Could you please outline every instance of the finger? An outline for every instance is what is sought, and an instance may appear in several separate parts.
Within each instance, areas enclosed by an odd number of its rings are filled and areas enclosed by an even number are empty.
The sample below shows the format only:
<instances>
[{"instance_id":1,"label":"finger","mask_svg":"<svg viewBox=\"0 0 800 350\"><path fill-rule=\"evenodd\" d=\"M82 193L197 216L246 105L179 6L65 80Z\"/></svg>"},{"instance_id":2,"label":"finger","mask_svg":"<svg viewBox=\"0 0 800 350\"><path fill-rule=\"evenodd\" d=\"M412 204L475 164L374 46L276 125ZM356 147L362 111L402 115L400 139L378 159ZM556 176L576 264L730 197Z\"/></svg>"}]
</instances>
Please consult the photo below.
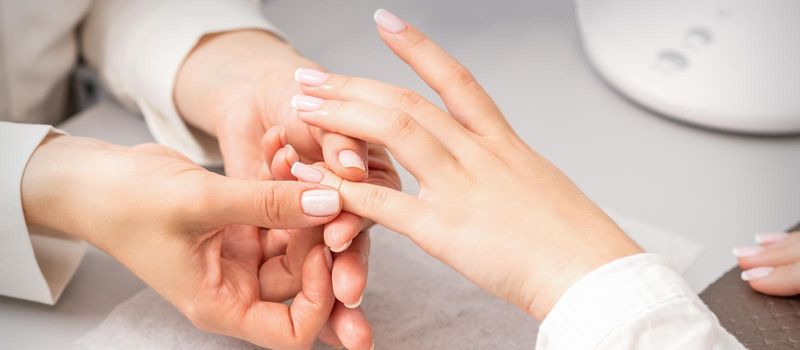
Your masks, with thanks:
<instances>
[{"instance_id":1,"label":"finger","mask_svg":"<svg viewBox=\"0 0 800 350\"><path fill-rule=\"evenodd\" d=\"M408 235L415 241L414 233L432 229L432 223L426 221L429 210L426 202L402 192L382 186L366 183L352 182L343 180L331 172L324 169L296 162L295 167L305 169L295 173L300 181L307 181L339 189L342 196L343 210L373 221L397 232ZM314 169L313 176L306 176L313 174L307 168Z\"/></svg>"},{"instance_id":2,"label":"finger","mask_svg":"<svg viewBox=\"0 0 800 350\"><path fill-rule=\"evenodd\" d=\"M320 72L305 68L300 68L295 75L304 93L311 96L329 100L358 101L369 103L391 109L401 110L415 117L419 123L437 137L449 149L454 153L463 148L462 144L471 143L467 131L455 120L436 106L412 90L400 88L381 82L368 79ZM309 79L304 79L309 75L323 78Z\"/></svg>"},{"instance_id":3,"label":"finger","mask_svg":"<svg viewBox=\"0 0 800 350\"><path fill-rule=\"evenodd\" d=\"M309 252L316 246L322 243L321 227L312 227L314 228L288 230L288 241L286 246L285 255L276 256L267 260L261 267L259 271L259 280L261 287L261 300L282 301L292 297L299 290L302 279L303 264Z\"/></svg>"},{"instance_id":4,"label":"finger","mask_svg":"<svg viewBox=\"0 0 800 350\"><path fill-rule=\"evenodd\" d=\"M263 137L261 141L261 148L263 155L264 162L267 164L271 164L276 154L284 145L281 139L281 134L283 133L283 129L279 126L273 126L267 130Z\"/></svg>"},{"instance_id":5,"label":"finger","mask_svg":"<svg viewBox=\"0 0 800 350\"><path fill-rule=\"evenodd\" d=\"M293 180L294 178L290 171L291 165L300 160L299 157L294 148L290 145L285 145L284 147L277 151L270 166L270 172L275 180Z\"/></svg>"},{"instance_id":6,"label":"finger","mask_svg":"<svg viewBox=\"0 0 800 350\"><path fill-rule=\"evenodd\" d=\"M207 221L209 225L230 224L246 224L269 228L304 228L323 224L335 218L341 210L341 199L336 191L316 185L285 181L262 181L229 179L218 175L217 183L205 183L200 186L205 190L199 195L199 200L188 201L197 204L186 209L188 217L197 218Z\"/></svg>"},{"instance_id":7,"label":"finger","mask_svg":"<svg viewBox=\"0 0 800 350\"><path fill-rule=\"evenodd\" d=\"M261 126L255 127L245 123L228 123L223 127L227 128L218 132L218 140L225 168L225 174L230 177L245 179L255 179L263 162L263 157L259 142L262 138L266 131Z\"/></svg>"},{"instance_id":8,"label":"finger","mask_svg":"<svg viewBox=\"0 0 800 350\"><path fill-rule=\"evenodd\" d=\"M343 252L335 254L334 265L332 276L334 294L338 300L342 302L347 308L355 308L359 306L363 299L363 294L366 287L368 274L368 259L370 251L370 239L368 231L364 231L355 238L352 245Z\"/></svg>"},{"instance_id":9,"label":"finger","mask_svg":"<svg viewBox=\"0 0 800 350\"><path fill-rule=\"evenodd\" d=\"M302 291L297 294L290 307L280 303L266 302L255 302L244 315L240 327L240 337L259 345L272 348L310 348L329 318L334 302L330 277L331 256L329 251L322 246L318 246L310 252L304 264L302 276Z\"/></svg>"},{"instance_id":10,"label":"finger","mask_svg":"<svg viewBox=\"0 0 800 350\"><path fill-rule=\"evenodd\" d=\"M342 212L338 217L324 226L323 236L325 244L335 253L341 252L348 248L351 244L353 239L358 235L362 228L363 219L360 217L351 213L346 212Z\"/></svg>"},{"instance_id":11,"label":"finger","mask_svg":"<svg viewBox=\"0 0 800 350\"><path fill-rule=\"evenodd\" d=\"M264 259L268 260L276 256L285 255L286 249L289 239L288 230L272 229L259 229L261 245L264 251Z\"/></svg>"},{"instance_id":12,"label":"finger","mask_svg":"<svg viewBox=\"0 0 800 350\"><path fill-rule=\"evenodd\" d=\"M336 303L330 317L330 322L331 326L344 347L355 350L370 350L374 348L373 337L372 330L361 308L357 308L351 309L344 306L340 303Z\"/></svg>"},{"instance_id":13,"label":"finger","mask_svg":"<svg viewBox=\"0 0 800 350\"><path fill-rule=\"evenodd\" d=\"M453 116L467 128L477 134L482 135L503 134L513 132L492 99L475 79L468 69L461 64L444 50L415 28L407 24L386 10L380 9L373 16L378 25L380 36L393 52L410 66L431 88L439 94Z\"/></svg>"},{"instance_id":14,"label":"finger","mask_svg":"<svg viewBox=\"0 0 800 350\"><path fill-rule=\"evenodd\" d=\"M765 294L780 296L792 296L800 294L800 262L790 264L777 266L778 267L765 266L749 269L742 272L742 279L748 282L753 289Z\"/></svg>"},{"instance_id":15,"label":"finger","mask_svg":"<svg viewBox=\"0 0 800 350\"><path fill-rule=\"evenodd\" d=\"M789 264L800 261L800 235L791 235L782 242L761 246L749 246L737 247L733 249L734 255L738 257L741 269L747 269L760 266L777 266Z\"/></svg>"},{"instance_id":16,"label":"finger","mask_svg":"<svg viewBox=\"0 0 800 350\"><path fill-rule=\"evenodd\" d=\"M325 325L319 335L319 340L331 347L336 348L334 349L342 348L342 344L332 327L331 323L329 318L329 322Z\"/></svg>"},{"instance_id":17,"label":"finger","mask_svg":"<svg viewBox=\"0 0 800 350\"><path fill-rule=\"evenodd\" d=\"M321 145L323 152L323 157L328 168L341 177L353 181L364 181L367 176L367 154L366 143L340 134L326 131L321 131Z\"/></svg>"},{"instance_id":18,"label":"finger","mask_svg":"<svg viewBox=\"0 0 800 350\"><path fill-rule=\"evenodd\" d=\"M307 123L326 130L343 134L370 142L386 145L401 165L402 165L422 183L438 180L449 183L460 166L449 151L426 129L420 126L414 118L405 112L385 108L361 102L337 101L320 101L315 109L299 111L298 117Z\"/></svg>"}]
</instances>

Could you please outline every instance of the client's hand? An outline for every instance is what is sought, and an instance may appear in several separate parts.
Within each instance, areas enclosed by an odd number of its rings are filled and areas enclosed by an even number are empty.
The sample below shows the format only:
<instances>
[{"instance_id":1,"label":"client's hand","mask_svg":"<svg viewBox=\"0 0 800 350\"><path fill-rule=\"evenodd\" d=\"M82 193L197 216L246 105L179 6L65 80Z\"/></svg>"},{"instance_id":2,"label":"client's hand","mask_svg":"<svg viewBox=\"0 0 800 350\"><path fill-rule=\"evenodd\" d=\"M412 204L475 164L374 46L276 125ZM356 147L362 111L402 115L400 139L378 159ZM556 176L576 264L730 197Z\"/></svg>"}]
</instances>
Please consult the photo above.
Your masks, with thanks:
<instances>
[{"instance_id":1,"label":"client's hand","mask_svg":"<svg viewBox=\"0 0 800 350\"><path fill-rule=\"evenodd\" d=\"M482 287L514 303L541 320L567 288L583 275L612 260L642 251L557 168L530 148L514 133L493 101L465 68L420 32L384 10L375 13L380 35L387 45L439 94L448 108L448 114L412 91L361 78L331 75L323 82L305 83L299 117L306 122L324 129L387 146L392 154L420 182L420 191L417 197L383 187L344 180L321 168L298 165L306 174L322 170L326 176L302 176L305 181L317 182L339 188L344 200L344 210L366 217L408 236L427 252L443 261Z\"/></svg>"},{"instance_id":2,"label":"client's hand","mask_svg":"<svg viewBox=\"0 0 800 350\"><path fill-rule=\"evenodd\" d=\"M335 301L331 283L332 256L324 246L311 247L303 265L301 289L290 306L279 303L261 301L258 274L263 255L262 247L244 245L227 230L235 224L243 224L277 228L310 227L321 225L334 219L340 213L340 197L335 191L311 184L231 179L206 171L170 148L149 144L129 148L111 145L95 140L65 136L50 137L35 151L23 175L22 200L27 223L63 232L86 240L113 256L174 305L200 329L237 337L265 347L280 348L310 348L327 321Z\"/></svg>"},{"instance_id":3,"label":"client's hand","mask_svg":"<svg viewBox=\"0 0 800 350\"><path fill-rule=\"evenodd\" d=\"M733 249L733 254L738 257L739 265L743 271L741 275L742 279L748 282L753 289L766 294L780 296L791 296L800 294L800 234L796 233L792 234L781 232L761 233L756 235L755 239L758 245L737 247Z\"/></svg>"}]
</instances>

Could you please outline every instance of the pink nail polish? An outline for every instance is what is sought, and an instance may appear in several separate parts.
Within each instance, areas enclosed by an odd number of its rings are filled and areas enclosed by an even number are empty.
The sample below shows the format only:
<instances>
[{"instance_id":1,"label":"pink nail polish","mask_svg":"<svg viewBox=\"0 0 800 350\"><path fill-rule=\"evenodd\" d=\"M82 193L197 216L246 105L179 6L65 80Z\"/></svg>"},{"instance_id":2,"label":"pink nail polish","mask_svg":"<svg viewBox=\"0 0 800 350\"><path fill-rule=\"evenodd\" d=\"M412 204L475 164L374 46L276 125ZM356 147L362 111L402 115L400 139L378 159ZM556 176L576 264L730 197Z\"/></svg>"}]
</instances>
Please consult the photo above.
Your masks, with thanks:
<instances>
[{"instance_id":1,"label":"pink nail polish","mask_svg":"<svg viewBox=\"0 0 800 350\"><path fill-rule=\"evenodd\" d=\"M307 68L298 68L294 75L294 79L298 82L302 84L313 86L317 86L323 83L328 80L329 74L318 70Z\"/></svg>"},{"instance_id":2,"label":"pink nail polish","mask_svg":"<svg viewBox=\"0 0 800 350\"><path fill-rule=\"evenodd\" d=\"M325 247L324 250L326 261L329 271L332 271L333 264L333 260L331 252L328 248L329 247Z\"/></svg>"},{"instance_id":3,"label":"pink nail polish","mask_svg":"<svg viewBox=\"0 0 800 350\"><path fill-rule=\"evenodd\" d=\"M351 168L350 167L359 169L366 172L366 168L364 162L360 156L355 152L351 150L343 150L338 154L338 159L341 165L347 168Z\"/></svg>"},{"instance_id":4,"label":"pink nail polish","mask_svg":"<svg viewBox=\"0 0 800 350\"><path fill-rule=\"evenodd\" d=\"M732 250L732 254L737 257L747 257L756 255L762 252L764 248L760 246L743 246L739 247L734 247Z\"/></svg>"},{"instance_id":5,"label":"pink nail polish","mask_svg":"<svg viewBox=\"0 0 800 350\"><path fill-rule=\"evenodd\" d=\"M767 276L774 271L774 267L759 267L746 270L741 273L741 279L745 281L750 281L757 280L763 278Z\"/></svg>"},{"instance_id":6,"label":"pink nail polish","mask_svg":"<svg viewBox=\"0 0 800 350\"><path fill-rule=\"evenodd\" d=\"M756 243L761 244L772 244L781 242L785 240L789 237L789 234L785 232L767 232L763 233L759 233L755 234L755 239Z\"/></svg>"},{"instance_id":7,"label":"pink nail polish","mask_svg":"<svg viewBox=\"0 0 800 350\"><path fill-rule=\"evenodd\" d=\"M299 162L295 162L291 167L291 173L301 181L316 183L320 183L324 178L324 174L320 171L312 166Z\"/></svg>"},{"instance_id":8,"label":"pink nail polish","mask_svg":"<svg viewBox=\"0 0 800 350\"><path fill-rule=\"evenodd\" d=\"M332 190L308 190L303 193L301 197L301 205L304 211L307 215L319 217L332 215L339 212L340 204L339 192Z\"/></svg>"},{"instance_id":9,"label":"pink nail polish","mask_svg":"<svg viewBox=\"0 0 800 350\"><path fill-rule=\"evenodd\" d=\"M382 29L394 34L400 33L408 27L405 22L390 12L384 9L379 9L374 13L373 18L375 21Z\"/></svg>"},{"instance_id":10,"label":"pink nail polish","mask_svg":"<svg viewBox=\"0 0 800 350\"><path fill-rule=\"evenodd\" d=\"M321 107L324 102L324 100L316 97L304 95L296 95L292 97L291 102L290 102L293 108L300 111L313 111Z\"/></svg>"}]
</instances>

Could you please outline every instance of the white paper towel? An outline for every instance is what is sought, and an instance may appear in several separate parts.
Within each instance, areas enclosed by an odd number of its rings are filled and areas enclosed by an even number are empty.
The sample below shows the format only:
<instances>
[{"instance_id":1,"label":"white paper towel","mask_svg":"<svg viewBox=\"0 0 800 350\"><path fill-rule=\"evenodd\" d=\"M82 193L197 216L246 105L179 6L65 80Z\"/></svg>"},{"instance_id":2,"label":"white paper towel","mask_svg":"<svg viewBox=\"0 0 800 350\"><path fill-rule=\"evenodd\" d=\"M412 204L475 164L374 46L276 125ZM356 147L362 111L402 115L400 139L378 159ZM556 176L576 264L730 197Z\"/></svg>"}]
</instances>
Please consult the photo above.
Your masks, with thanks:
<instances>
[{"instance_id":1,"label":"white paper towel","mask_svg":"<svg viewBox=\"0 0 800 350\"><path fill-rule=\"evenodd\" d=\"M370 279L363 306L374 329L377 349L486 349L490 348L511 349L533 349L538 326L537 322L512 305L492 297L441 263L427 255L402 236L376 226L372 235L373 246L370 264ZM253 345L227 337L204 333L196 329L175 309L150 289L145 289L113 310L106 320L78 341L78 345L91 350L118 349L254 349ZM682 273L693 261L702 249L699 245L681 237L637 221L611 214L617 223L647 251L662 254ZM323 345L317 344L316 348L325 349Z\"/></svg>"}]
</instances>

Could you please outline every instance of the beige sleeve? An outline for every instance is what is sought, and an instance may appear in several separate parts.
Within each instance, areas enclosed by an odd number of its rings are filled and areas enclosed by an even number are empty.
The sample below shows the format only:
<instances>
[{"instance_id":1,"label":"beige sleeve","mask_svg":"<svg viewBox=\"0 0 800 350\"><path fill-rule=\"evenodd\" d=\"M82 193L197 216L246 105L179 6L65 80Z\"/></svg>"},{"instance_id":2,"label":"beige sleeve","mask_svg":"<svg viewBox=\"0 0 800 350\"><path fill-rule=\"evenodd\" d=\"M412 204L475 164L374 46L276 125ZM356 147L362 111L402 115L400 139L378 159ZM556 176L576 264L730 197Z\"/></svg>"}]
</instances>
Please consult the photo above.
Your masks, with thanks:
<instances>
[{"instance_id":1,"label":"beige sleeve","mask_svg":"<svg viewBox=\"0 0 800 350\"><path fill-rule=\"evenodd\" d=\"M216 140L206 134L187 125L179 115L173 101L173 90L177 73L184 59L204 34L240 29L261 29L280 35L282 34L263 18L260 1L242 0L100 0L95 2L83 26L82 39L82 51L90 65L99 72L106 86L118 100L128 108L141 112L155 140L181 152L197 163L204 165L221 165L221 158Z\"/></svg>"}]
</instances>

